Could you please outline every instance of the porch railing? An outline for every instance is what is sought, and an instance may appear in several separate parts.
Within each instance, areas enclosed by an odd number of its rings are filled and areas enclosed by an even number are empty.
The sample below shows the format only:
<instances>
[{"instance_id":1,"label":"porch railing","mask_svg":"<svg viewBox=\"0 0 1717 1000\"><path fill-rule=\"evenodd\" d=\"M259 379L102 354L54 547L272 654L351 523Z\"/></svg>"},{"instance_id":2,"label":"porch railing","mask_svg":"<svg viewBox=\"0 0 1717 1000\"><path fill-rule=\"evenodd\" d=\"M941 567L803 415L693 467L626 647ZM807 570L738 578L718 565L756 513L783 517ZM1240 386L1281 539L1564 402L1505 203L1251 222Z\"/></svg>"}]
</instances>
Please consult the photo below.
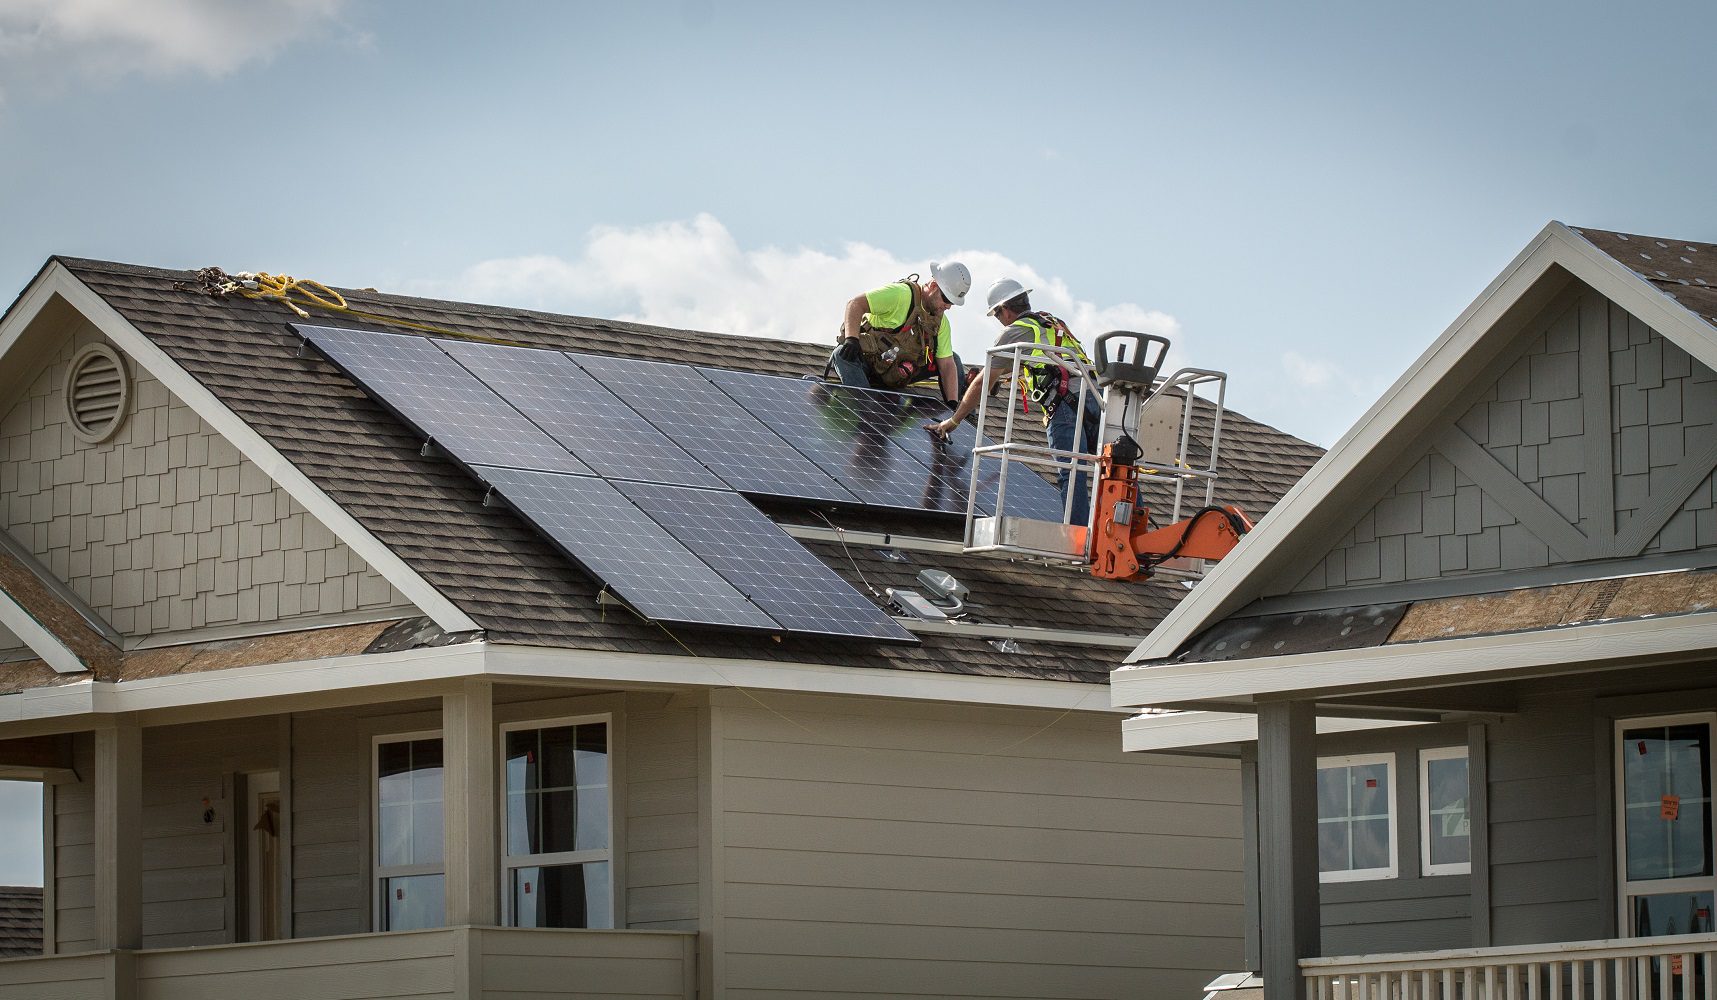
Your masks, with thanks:
<instances>
[{"instance_id":1,"label":"porch railing","mask_svg":"<svg viewBox=\"0 0 1717 1000\"><path fill-rule=\"evenodd\" d=\"M1306 959L1299 962L1308 1000L1717 1000L1717 934L1705 933L1647 938L1562 943L1542 945Z\"/></svg>"}]
</instances>

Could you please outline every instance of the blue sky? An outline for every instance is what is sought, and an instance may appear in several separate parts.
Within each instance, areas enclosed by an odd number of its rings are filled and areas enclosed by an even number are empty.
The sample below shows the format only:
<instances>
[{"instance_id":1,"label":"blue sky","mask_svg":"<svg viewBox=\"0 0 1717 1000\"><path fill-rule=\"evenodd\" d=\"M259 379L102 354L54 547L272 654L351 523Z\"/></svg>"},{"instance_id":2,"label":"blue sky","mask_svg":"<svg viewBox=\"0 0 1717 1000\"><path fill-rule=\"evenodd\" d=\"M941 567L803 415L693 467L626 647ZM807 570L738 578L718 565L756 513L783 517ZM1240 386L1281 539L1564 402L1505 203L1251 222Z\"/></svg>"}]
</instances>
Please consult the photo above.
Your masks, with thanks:
<instances>
[{"instance_id":1,"label":"blue sky","mask_svg":"<svg viewBox=\"0 0 1717 1000\"><path fill-rule=\"evenodd\" d=\"M534 3L152 0L0 0L0 289L10 296L55 252L163 265L285 272L336 283L826 342L851 294L958 253L980 283L1019 275L1084 335L1127 324L1172 334L1178 363L1228 370L1236 409L1328 446L1548 221L1717 241L1717 201L1709 194L1717 104L1708 69L1717 5L1556 2L1043 4ZM994 333L980 309L955 310L956 340L970 358Z\"/></svg>"}]
</instances>

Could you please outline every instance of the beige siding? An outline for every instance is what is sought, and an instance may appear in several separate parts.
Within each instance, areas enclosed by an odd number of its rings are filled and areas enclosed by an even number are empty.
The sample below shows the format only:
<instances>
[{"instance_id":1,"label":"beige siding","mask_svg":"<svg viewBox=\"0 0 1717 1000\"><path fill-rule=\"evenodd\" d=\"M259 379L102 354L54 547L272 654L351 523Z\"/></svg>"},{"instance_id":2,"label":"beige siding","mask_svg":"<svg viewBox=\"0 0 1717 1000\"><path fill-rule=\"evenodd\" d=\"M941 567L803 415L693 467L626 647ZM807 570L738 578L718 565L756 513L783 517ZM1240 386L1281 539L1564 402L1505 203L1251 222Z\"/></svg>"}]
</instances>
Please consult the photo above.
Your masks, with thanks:
<instances>
[{"instance_id":1,"label":"beige siding","mask_svg":"<svg viewBox=\"0 0 1717 1000\"><path fill-rule=\"evenodd\" d=\"M144 730L142 916L145 948L229 943L237 939L231 889L233 877L233 802L229 799L232 776L239 772L275 769L278 765L273 719L251 719ZM56 936L62 953L94 948L93 879L93 750L90 737L81 733L73 745L79 782L55 787Z\"/></svg>"},{"instance_id":2,"label":"beige siding","mask_svg":"<svg viewBox=\"0 0 1717 1000\"><path fill-rule=\"evenodd\" d=\"M7 1000L102 1000L111 996L107 982L115 960L112 952L59 957L17 959L0 961L0 998Z\"/></svg>"},{"instance_id":3,"label":"beige siding","mask_svg":"<svg viewBox=\"0 0 1717 1000\"><path fill-rule=\"evenodd\" d=\"M93 737L88 733L75 735L73 745L74 770L84 780L55 786L53 797L54 828L55 924L56 949L61 953L88 951L95 947L95 916L93 906L94 842Z\"/></svg>"},{"instance_id":4,"label":"beige siding","mask_svg":"<svg viewBox=\"0 0 1717 1000\"><path fill-rule=\"evenodd\" d=\"M662 932L451 929L229 946L0 961L0 1000L302 1000L370 1000L444 997L477 1000L554 997L563 1000L596 1000L624 996L633 1000L692 1000L694 993L695 935Z\"/></svg>"},{"instance_id":5,"label":"beige siding","mask_svg":"<svg viewBox=\"0 0 1717 1000\"><path fill-rule=\"evenodd\" d=\"M370 771L368 735L352 712L328 712L299 714L293 720L292 777L292 817L293 935L297 937L361 933L371 930L368 881L368 852L364 839L369 805L368 776Z\"/></svg>"},{"instance_id":6,"label":"beige siding","mask_svg":"<svg viewBox=\"0 0 1717 1000\"><path fill-rule=\"evenodd\" d=\"M698 886L697 712L687 709L628 711L625 727L626 744L622 749L626 778L627 835L625 925L637 929L693 930L697 926Z\"/></svg>"},{"instance_id":7,"label":"beige siding","mask_svg":"<svg viewBox=\"0 0 1717 1000\"><path fill-rule=\"evenodd\" d=\"M130 411L116 435L95 446L77 439L64 416L63 382L67 365L79 346L104 340L90 324L80 321L16 396L0 403L0 524L121 634L134 637L211 626L236 626L320 614L404 605L404 598L156 380L129 364L133 382Z\"/></svg>"},{"instance_id":8,"label":"beige siding","mask_svg":"<svg viewBox=\"0 0 1717 1000\"><path fill-rule=\"evenodd\" d=\"M838 990L842 995L1097 997L1151 995L1192 995L1213 976L1242 964L1239 774L1232 762L1122 754L1111 717L774 695L767 710L737 698L716 709L715 728L722 872L718 937L728 997Z\"/></svg>"},{"instance_id":9,"label":"beige siding","mask_svg":"<svg viewBox=\"0 0 1717 1000\"><path fill-rule=\"evenodd\" d=\"M391 935L384 939L370 936L250 946L214 950L174 951L138 956L136 1000L228 1000L235 997L257 1000L315 997L321 1000L357 1000L361 998L451 997L458 995L458 934L448 932Z\"/></svg>"}]
</instances>

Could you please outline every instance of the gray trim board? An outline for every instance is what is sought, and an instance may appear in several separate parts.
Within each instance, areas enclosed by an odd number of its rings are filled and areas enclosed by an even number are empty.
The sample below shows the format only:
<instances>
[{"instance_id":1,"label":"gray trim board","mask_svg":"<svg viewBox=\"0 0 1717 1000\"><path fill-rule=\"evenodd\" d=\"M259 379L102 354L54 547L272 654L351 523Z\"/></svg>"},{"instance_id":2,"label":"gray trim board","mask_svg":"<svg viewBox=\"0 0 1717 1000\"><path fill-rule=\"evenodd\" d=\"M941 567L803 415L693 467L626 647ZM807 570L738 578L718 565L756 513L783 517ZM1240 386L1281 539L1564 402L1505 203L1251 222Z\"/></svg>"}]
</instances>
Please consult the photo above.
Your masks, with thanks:
<instances>
[{"instance_id":1,"label":"gray trim board","mask_svg":"<svg viewBox=\"0 0 1717 1000\"><path fill-rule=\"evenodd\" d=\"M1256 744L1249 743L1240 748L1240 765L1242 820L1244 930L1245 965L1249 971L1261 969L1260 936L1260 868L1258 822L1258 770Z\"/></svg>"},{"instance_id":2,"label":"gray trim board","mask_svg":"<svg viewBox=\"0 0 1717 1000\"><path fill-rule=\"evenodd\" d=\"M1581 296L1578 311L1580 346L1579 379L1584 423L1583 446L1586 468L1595 472L1581 477L1581 510L1600 516L1614 517L1614 466L1611 402L1612 362L1610 358L1609 300L1602 296ZM1612 544L1601 554L1612 557L1618 554ZM1596 475L1595 470L1606 470Z\"/></svg>"},{"instance_id":3,"label":"gray trim board","mask_svg":"<svg viewBox=\"0 0 1717 1000\"><path fill-rule=\"evenodd\" d=\"M1487 947L1491 945L1491 899L1489 786L1487 751L1487 729L1484 723L1472 723L1467 728L1471 872L1469 876L1471 905L1469 916L1473 947Z\"/></svg>"},{"instance_id":4,"label":"gray trim board","mask_svg":"<svg viewBox=\"0 0 1717 1000\"><path fill-rule=\"evenodd\" d=\"M1261 930L1260 948L1265 1000L1297 1000L1299 993L1299 959L1319 956L1321 932L1316 783L1315 709L1311 702L1278 702L1260 706L1258 755Z\"/></svg>"},{"instance_id":5,"label":"gray trim board","mask_svg":"<svg viewBox=\"0 0 1717 1000\"><path fill-rule=\"evenodd\" d=\"M1319 591L1262 598L1236 612L1236 617L1443 598L1551 585L1580 583L1621 577L1717 567L1717 550L1705 549L1662 555L1655 554L1598 563L1578 563L1486 574L1476 574L1345 590Z\"/></svg>"},{"instance_id":6,"label":"gray trim board","mask_svg":"<svg viewBox=\"0 0 1717 1000\"><path fill-rule=\"evenodd\" d=\"M1589 539L1545 501L1511 473L1482 446L1477 443L1457 425L1451 425L1437 437L1434 448L1521 522L1523 526L1566 560L1575 561L1604 556L1603 547Z\"/></svg>"},{"instance_id":7,"label":"gray trim board","mask_svg":"<svg viewBox=\"0 0 1717 1000\"><path fill-rule=\"evenodd\" d=\"M1613 549L1619 554L1638 555L1680 509L1695 489L1705 481L1717 466L1717 440L1698 453L1687 456L1673 471L1675 478L1664 488L1653 492L1647 506L1635 512L1624 528L1618 530Z\"/></svg>"}]
</instances>

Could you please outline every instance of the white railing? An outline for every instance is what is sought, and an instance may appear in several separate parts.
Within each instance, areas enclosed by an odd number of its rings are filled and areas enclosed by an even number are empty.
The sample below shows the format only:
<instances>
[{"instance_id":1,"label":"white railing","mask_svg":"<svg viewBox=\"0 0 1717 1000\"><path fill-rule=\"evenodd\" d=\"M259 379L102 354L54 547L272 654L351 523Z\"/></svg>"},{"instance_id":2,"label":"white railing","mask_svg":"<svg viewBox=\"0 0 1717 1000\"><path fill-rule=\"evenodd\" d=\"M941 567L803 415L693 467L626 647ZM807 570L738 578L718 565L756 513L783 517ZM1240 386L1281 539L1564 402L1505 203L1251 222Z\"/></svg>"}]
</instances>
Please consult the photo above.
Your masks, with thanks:
<instances>
[{"instance_id":1,"label":"white railing","mask_svg":"<svg viewBox=\"0 0 1717 1000\"><path fill-rule=\"evenodd\" d=\"M1308 1000L1717 1000L1717 933L1697 934L1542 945L1307 959L1299 962Z\"/></svg>"}]
</instances>

